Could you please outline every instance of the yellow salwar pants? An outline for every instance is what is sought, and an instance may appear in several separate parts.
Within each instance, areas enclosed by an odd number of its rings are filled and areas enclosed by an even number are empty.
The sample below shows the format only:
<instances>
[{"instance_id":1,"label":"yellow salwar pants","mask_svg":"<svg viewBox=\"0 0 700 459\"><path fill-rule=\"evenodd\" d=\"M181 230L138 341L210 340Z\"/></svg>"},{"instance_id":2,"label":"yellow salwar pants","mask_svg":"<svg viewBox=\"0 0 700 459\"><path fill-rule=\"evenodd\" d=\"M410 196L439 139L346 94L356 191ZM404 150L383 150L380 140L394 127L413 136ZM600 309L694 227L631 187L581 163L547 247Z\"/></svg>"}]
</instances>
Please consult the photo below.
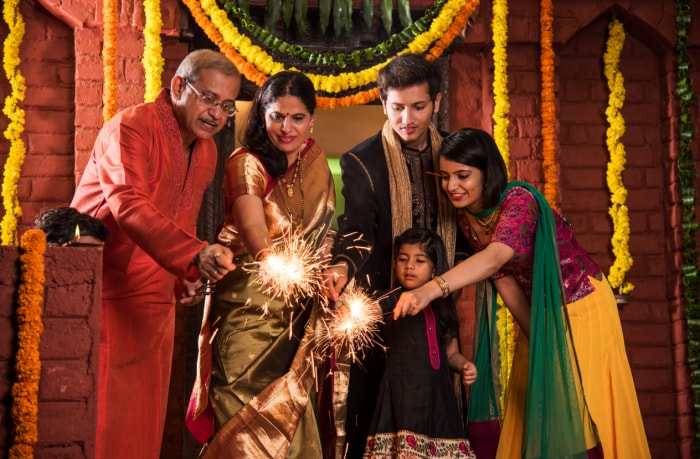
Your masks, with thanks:
<instances>
[{"instance_id":1,"label":"yellow salwar pants","mask_svg":"<svg viewBox=\"0 0 700 459\"><path fill-rule=\"evenodd\" d=\"M621 324L614 295L607 281L589 278L595 288L594 292L567 306L573 340L579 365L586 402L604 452L605 459L644 459L651 458L631 371L626 353ZM506 396L504 418L497 454L498 459L520 459L521 455L528 366L528 339L521 334L517 344ZM586 432L586 444L589 449L596 443L592 432Z\"/></svg>"}]
</instances>

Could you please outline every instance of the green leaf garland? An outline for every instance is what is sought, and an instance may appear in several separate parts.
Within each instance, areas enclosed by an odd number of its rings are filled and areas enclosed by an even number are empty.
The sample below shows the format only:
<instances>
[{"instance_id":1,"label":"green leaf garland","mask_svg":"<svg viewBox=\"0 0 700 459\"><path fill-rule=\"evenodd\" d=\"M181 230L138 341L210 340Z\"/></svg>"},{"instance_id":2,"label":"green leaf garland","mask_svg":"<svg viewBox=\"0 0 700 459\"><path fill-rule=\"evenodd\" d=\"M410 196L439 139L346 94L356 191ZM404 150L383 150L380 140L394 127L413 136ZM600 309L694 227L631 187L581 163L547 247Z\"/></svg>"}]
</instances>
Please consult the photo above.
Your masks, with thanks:
<instances>
[{"instance_id":1,"label":"green leaf garland","mask_svg":"<svg viewBox=\"0 0 700 459\"><path fill-rule=\"evenodd\" d=\"M308 0L296 0L295 5L295 21L298 29L302 36L306 35L308 27L307 20L308 4Z\"/></svg>"},{"instance_id":2,"label":"green leaf garland","mask_svg":"<svg viewBox=\"0 0 700 459\"><path fill-rule=\"evenodd\" d=\"M380 0L380 14L384 28L387 33L391 33L392 26L393 20L393 5L392 0Z\"/></svg>"},{"instance_id":3,"label":"green leaf garland","mask_svg":"<svg viewBox=\"0 0 700 459\"><path fill-rule=\"evenodd\" d=\"M310 51L299 45L294 45L274 35L270 23L270 17L276 15L275 25L279 19L281 0L271 0L272 5L268 5L268 21L266 29L257 25L248 12L242 8L237 0L217 0L233 22L240 26L240 31L259 44L262 48L299 61L297 66L313 65L328 73L334 73L349 66L363 68L382 60L402 49L419 35L429 29L432 22L448 0L438 0L424 12L423 16L399 32L390 35L388 39L374 46L347 53L325 53L314 50ZM348 10L346 18L345 11L351 3L344 0L319 0L319 16L321 31L325 33L333 16L333 28L335 35L340 35L347 25L346 21L351 18L352 10ZM368 8L373 7L370 1Z\"/></svg>"},{"instance_id":4,"label":"green leaf garland","mask_svg":"<svg viewBox=\"0 0 700 459\"><path fill-rule=\"evenodd\" d=\"M371 29L373 25L374 5L374 0L362 0L361 2L362 16L365 24L368 29Z\"/></svg>"},{"instance_id":5,"label":"green leaf garland","mask_svg":"<svg viewBox=\"0 0 700 459\"><path fill-rule=\"evenodd\" d=\"M695 97L692 88L692 80L690 72L690 61L687 50L691 18L691 0L676 0L678 41L676 47L678 68L677 73L678 81L676 91L680 107L680 136L679 157L677 163L683 209L682 222L684 263L682 267L682 278L683 292L686 302L685 310L688 329L688 362L693 374L693 388L695 396L696 424L700 418L700 357L700 310L698 268L698 252L694 238L699 227L695 217L696 197L695 181L697 176L691 145L694 137L695 123L691 120L690 106ZM700 431L696 435L696 441L700 439Z\"/></svg>"},{"instance_id":6,"label":"green leaf garland","mask_svg":"<svg viewBox=\"0 0 700 459\"><path fill-rule=\"evenodd\" d=\"M274 31L279 20L281 14L282 4L282 0L269 0L267 7L267 27L268 31Z\"/></svg>"},{"instance_id":7,"label":"green leaf garland","mask_svg":"<svg viewBox=\"0 0 700 459\"><path fill-rule=\"evenodd\" d=\"M412 23L412 19L410 11L410 4L409 0L397 0L397 4L398 14L401 25L405 28L409 27Z\"/></svg>"}]
</instances>

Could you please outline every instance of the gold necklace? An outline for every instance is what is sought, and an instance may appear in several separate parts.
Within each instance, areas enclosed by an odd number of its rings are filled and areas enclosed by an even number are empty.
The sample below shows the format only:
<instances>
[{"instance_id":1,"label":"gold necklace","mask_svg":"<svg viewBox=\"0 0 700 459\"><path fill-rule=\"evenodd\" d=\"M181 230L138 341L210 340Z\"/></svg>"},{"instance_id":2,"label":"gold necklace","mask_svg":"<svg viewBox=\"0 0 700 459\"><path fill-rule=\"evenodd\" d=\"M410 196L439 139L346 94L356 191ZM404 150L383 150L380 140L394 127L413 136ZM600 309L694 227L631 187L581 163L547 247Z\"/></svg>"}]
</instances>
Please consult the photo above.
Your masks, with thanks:
<instances>
[{"instance_id":1,"label":"gold necklace","mask_svg":"<svg viewBox=\"0 0 700 459\"><path fill-rule=\"evenodd\" d=\"M301 175L301 150L299 150L295 167L295 170L293 174L291 182L288 183L284 177L284 175L280 176L280 180L286 187L286 193L289 198L292 198L294 195L294 187L297 177Z\"/></svg>"},{"instance_id":2,"label":"gold necklace","mask_svg":"<svg viewBox=\"0 0 700 459\"><path fill-rule=\"evenodd\" d=\"M294 179L295 181L297 176L299 177L299 185L301 196L301 211L300 220L300 224L303 224L304 216L304 200L303 177L300 165L301 165L301 157L299 152L297 160L297 164L295 172ZM282 198L291 220L295 221L297 217L291 208L284 196L285 192L282 192ZM292 198L294 194L289 185L285 184L287 188L286 193L289 198ZM279 181L280 187L282 186L282 181ZM293 181L292 184L293 187Z\"/></svg>"},{"instance_id":3,"label":"gold necklace","mask_svg":"<svg viewBox=\"0 0 700 459\"><path fill-rule=\"evenodd\" d=\"M474 216L476 221L481 227L484 231L486 235L490 234L497 221L500 214L500 205L488 218L485 222L479 216Z\"/></svg>"}]
</instances>

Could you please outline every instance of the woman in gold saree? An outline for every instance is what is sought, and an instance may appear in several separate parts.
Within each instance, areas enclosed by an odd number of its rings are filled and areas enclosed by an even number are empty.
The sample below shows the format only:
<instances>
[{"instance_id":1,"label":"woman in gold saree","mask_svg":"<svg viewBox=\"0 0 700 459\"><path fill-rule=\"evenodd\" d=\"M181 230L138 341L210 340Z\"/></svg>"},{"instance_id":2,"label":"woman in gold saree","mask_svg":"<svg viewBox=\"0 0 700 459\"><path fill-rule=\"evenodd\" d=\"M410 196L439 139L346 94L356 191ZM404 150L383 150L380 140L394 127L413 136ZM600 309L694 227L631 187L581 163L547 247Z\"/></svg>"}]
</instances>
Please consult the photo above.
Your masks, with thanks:
<instances>
[{"instance_id":1,"label":"woman in gold saree","mask_svg":"<svg viewBox=\"0 0 700 459\"><path fill-rule=\"evenodd\" d=\"M227 160L224 180L225 220L218 236L218 241L232 249L237 269L216 283L209 315L202 328L198 372L188 418L203 416L208 404L214 415L214 434L200 457L233 458L322 457L317 411L315 405L315 367L316 325L320 317L320 305L317 297L300 297L285 301L262 288L251 269L240 269L262 259L272 245L283 244L294 233L325 254L331 241L325 238L335 208L335 196L332 178L325 154L311 137L316 102L313 83L301 72L283 71L272 76L257 90L245 130L242 145ZM207 380L209 361L211 366L211 379ZM207 439L199 432L199 439Z\"/></svg>"}]
</instances>

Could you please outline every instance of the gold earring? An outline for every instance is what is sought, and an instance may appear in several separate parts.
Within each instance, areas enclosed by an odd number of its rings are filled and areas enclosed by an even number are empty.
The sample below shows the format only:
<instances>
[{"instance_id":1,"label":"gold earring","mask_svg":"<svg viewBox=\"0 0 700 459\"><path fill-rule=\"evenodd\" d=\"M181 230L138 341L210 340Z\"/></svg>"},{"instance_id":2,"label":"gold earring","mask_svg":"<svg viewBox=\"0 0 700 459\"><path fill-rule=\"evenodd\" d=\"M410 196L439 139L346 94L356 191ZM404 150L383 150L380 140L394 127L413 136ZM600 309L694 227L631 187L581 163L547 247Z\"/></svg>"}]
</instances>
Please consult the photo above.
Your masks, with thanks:
<instances>
[{"instance_id":1,"label":"gold earring","mask_svg":"<svg viewBox=\"0 0 700 459\"><path fill-rule=\"evenodd\" d=\"M311 136L313 133L314 127L312 124L310 127L309 135Z\"/></svg>"}]
</instances>

